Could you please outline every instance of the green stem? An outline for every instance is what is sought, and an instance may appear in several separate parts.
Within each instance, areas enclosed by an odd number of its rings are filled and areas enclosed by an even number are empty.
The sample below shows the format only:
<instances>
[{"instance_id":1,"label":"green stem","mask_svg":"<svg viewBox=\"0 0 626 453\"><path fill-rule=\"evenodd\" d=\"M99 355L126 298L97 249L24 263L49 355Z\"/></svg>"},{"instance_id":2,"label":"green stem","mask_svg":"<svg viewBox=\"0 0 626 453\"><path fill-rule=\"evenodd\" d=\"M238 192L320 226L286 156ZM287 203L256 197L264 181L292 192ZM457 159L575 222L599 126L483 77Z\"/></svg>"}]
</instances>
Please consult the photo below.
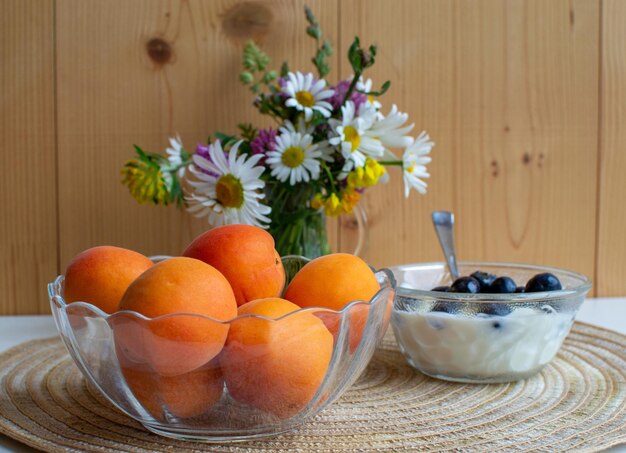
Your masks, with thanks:
<instances>
[{"instance_id":1,"label":"green stem","mask_svg":"<svg viewBox=\"0 0 626 453\"><path fill-rule=\"evenodd\" d=\"M396 166L403 166L403 162L401 161L379 161L379 164L383 165Z\"/></svg>"},{"instance_id":2,"label":"green stem","mask_svg":"<svg viewBox=\"0 0 626 453\"><path fill-rule=\"evenodd\" d=\"M325 172L328 177L333 193L337 193L335 184L334 179L330 170L325 162L321 162L321 164Z\"/></svg>"},{"instance_id":3,"label":"green stem","mask_svg":"<svg viewBox=\"0 0 626 453\"><path fill-rule=\"evenodd\" d=\"M358 80L362 74L362 72L356 72L343 100L341 104L343 106L350 97L358 81Z\"/></svg>"}]
</instances>

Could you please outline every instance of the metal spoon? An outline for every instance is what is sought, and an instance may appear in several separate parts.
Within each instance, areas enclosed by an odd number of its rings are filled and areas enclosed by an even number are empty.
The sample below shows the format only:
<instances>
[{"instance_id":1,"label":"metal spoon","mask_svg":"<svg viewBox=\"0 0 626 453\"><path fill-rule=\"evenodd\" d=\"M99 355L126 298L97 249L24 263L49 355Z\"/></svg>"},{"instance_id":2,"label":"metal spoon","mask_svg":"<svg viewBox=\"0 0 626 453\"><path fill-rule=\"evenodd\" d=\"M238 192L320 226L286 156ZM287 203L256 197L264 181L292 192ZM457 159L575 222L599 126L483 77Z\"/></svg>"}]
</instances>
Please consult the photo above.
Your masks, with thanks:
<instances>
[{"instance_id":1,"label":"metal spoon","mask_svg":"<svg viewBox=\"0 0 626 453\"><path fill-rule=\"evenodd\" d=\"M432 213L432 220L442 249L453 281L459 278L459 274L456 257L453 225L454 227L454 214L446 211L436 211Z\"/></svg>"}]
</instances>

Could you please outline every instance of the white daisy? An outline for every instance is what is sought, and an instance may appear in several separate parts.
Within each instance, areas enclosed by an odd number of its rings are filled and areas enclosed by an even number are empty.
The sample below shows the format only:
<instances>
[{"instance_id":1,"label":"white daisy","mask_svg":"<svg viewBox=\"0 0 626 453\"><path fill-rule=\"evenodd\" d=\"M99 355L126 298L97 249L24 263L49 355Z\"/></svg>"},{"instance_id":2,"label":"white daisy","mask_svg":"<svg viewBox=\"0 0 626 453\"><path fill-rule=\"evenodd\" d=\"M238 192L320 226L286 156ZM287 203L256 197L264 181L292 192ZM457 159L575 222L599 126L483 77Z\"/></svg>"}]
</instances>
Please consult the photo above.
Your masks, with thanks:
<instances>
[{"instance_id":1,"label":"white daisy","mask_svg":"<svg viewBox=\"0 0 626 453\"><path fill-rule=\"evenodd\" d=\"M427 156L431 151L434 144L430 139L429 135L423 130L418 137L405 151L403 155L403 171L405 190L405 198L409 196L410 189L413 188L422 194L426 193L427 184L423 179L431 176L427 171L426 165L431 162L431 157Z\"/></svg>"},{"instance_id":2,"label":"white daisy","mask_svg":"<svg viewBox=\"0 0 626 453\"><path fill-rule=\"evenodd\" d=\"M303 117L299 116L296 126L291 121L287 120L283 123L283 126L279 127L279 131L281 134L292 133L299 133L302 135L312 135L315 130L315 126L311 124L306 123Z\"/></svg>"},{"instance_id":3,"label":"white daisy","mask_svg":"<svg viewBox=\"0 0 626 453\"><path fill-rule=\"evenodd\" d=\"M311 135L285 131L281 135L276 138L276 146L275 150L268 153L266 161L268 165L272 168L271 175L276 177L279 181L283 182L289 179L289 182L292 186L301 181L318 180L320 173L320 163L318 159L322 157L322 152L318 149L317 144L313 144Z\"/></svg>"},{"instance_id":4,"label":"white daisy","mask_svg":"<svg viewBox=\"0 0 626 453\"><path fill-rule=\"evenodd\" d=\"M176 137L169 137L170 147L166 148L167 157L172 167L180 166L183 162L183 159L182 155L183 151L183 147L182 142L179 135L177 133ZM185 168L183 165L178 171L179 178L183 177L185 172Z\"/></svg>"},{"instance_id":5,"label":"white daisy","mask_svg":"<svg viewBox=\"0 0 626 453\"><path fill-rule=\"evenodd\" d=\"M406 135L413 129L414 124L403 126L408 119L408 114L399 112L395 103L388 114L379 119L373 124L372 129L374 133L386 147L395 148L405 148L409 146L413 143L413 137Z\"/></svg>"},{"instance_id":6,"label":"white daisy","mask_svg":"<svg viewBox=\"0 0 626 453\"><path fill-rule=\"evenodd\" d=\"M297 125L294 125L291 121L287 120L284 122L283 126L278 129L281 134L293 133L291 134L299 133L302 135L313 135L316 127L311 124L306 123L303 117L301 115L298 119ZM321 159L327 162L333 162L334 160L333 155L335 150L328 142L328 140L321 140L323 141L316 142L317 148L321 153Z\"/></svg>"},{"instance_id":7,"label":"white daisy","mask_svg":"<svg viewBox=\"0 0 626 453\"><path fill-rule=\"evenodd\" d=\"M358 81L356 85L356 89L360 92L367 95L367 102L377 110L380 110L382 106L380 102L374 96L367 94L372 91L372 80L370 79L364 80L363 76L361 76Z\"/></svg>"},{"instance_id":8,"label":"white daisy","mask_svg":"<svg viewBox=\"0 0 626 453\"><path fill-rule=\"evenodd\" d=\"M305 120L310 121L313 115L314 110L318 111L325 117L330 117L332 109L331 104L323 100L329 98L334 94L334 90L324 90L326 85L326 81L322 79L318 80L314 83L314 77L312 73L303 74L299 72L293 73L288 73L288 79L283 87L282 91L289 96L285 103L286 106L295 108L299 111L303 111L305 115Z\"/></svg>"},{"instance_id":9,"label":"white daisy","mask_svg":"<svg viewBox=\"0 0 626 453\"><path fill-rule=\"evenodd\" d=\"M360 167L364 165L367 157L375 159L384 155L384 147L382 143L371 130L376 118L376 114L375 110L366 104L362 104L357 115L355 111L355 104L351 101L347 101L342 108L342 113L341 120L329 120L336 136L330 138L329 143L335 146L339 146L341 153L346 160L346 163L341 171L345 173L356 167Z\"/></svg>"},{"instance_id":10,"label":"white daisy","mask_svg":"<svg viewBox=\"0 0 626 453\"><path fill-rule=\"evenodd\" d=\"M267 216L271 211L270 207L260 202L265 196L262 190L266 184L259 178L265 169L261 166L256 166L263 155L255 155L248 158L244 155L238 157L237 154L241 141L237 142L231 149L227 159L219 140L209 146L209 160L195 153L192 158L194 164L190 166L189 172L194 176L194 180L188 179L188 183L193 189L192 194L186 198L189 203L188 211L197 217L207 217L210 224L216 226L227 224L247 224L265 227L271 222Z\"/></svg>"}]
</instances>

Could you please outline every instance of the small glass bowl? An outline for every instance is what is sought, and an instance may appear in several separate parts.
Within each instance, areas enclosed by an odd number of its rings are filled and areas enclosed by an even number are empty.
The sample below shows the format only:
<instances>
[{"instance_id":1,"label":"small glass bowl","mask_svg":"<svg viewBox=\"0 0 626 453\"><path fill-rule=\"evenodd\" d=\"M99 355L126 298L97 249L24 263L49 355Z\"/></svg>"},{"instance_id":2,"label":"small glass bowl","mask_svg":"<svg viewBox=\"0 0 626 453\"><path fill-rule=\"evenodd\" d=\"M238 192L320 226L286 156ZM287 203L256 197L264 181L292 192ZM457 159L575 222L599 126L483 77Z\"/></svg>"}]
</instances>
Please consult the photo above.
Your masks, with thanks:
<instances>
[{"instance_id":1,"label":"small glass bowl","mask_svg":"<svg viewBox=\"0 0 626 453\"><path fill-rule=\"evenodd\" d=\"M445 263L427 263L404 265L391 268L398 285L391 321L398 344L409 364L424 374L446 380L471 383L493 383L515 381L533 376L553 359L571 328L575 315L591 287L590 279L581 274L557 268L520 264L483 262L459 262L460 276L479 271L510 277L519 285L524 285L533 276L539 273L550 272L557 276L564 289L550 292L500 294L470 294L429 291L434 287L451 284L451 278Z\"/></svg>"},{"instance_id":2,"label":"small glass bowl","mask_svg":"<svg viewBox=\"0 0 626 453\"><path fill-rule=\"evenodd\" d=\"M375 274L381 288L370 301L354 301L338 311L318 307L297 310L278 319L271 319L257 315L243 315L224 322L195 314L177 313L150 319L136 312L122 311L109 315L87 302L65 303L63 299L63 275L47 286L55 324L70 354L89 384L97 389L117 408L155 433L179 439L214 442L262 437L289 431L318 413L342 395L363 371L385 332L394 298L395 282L390 270L382 269ZM241 329L252 327L266 336L259 335L250 343L235 343L228 360L224 359L224 350L198 368L195 364L215 343L205 344L192 341L172 340L169 331L192 326L227 338L229 331L239 325ZM291 256L282 258L288 278L310 260L302 257ZM259 368L270 362L274 367L265 366L264 372L274 378L261 381ZM297 335L280 335L280 345L271 342L283 330ZM309 354L311 360L300 361L297 354ZM322 329L324 340L323 344L308 341L318 339ZM155 262L168 257L152 257ZM325 359L319 359L322 348ZM233 379L226 379L227 370Z\"/></svg>"}]
</instances>

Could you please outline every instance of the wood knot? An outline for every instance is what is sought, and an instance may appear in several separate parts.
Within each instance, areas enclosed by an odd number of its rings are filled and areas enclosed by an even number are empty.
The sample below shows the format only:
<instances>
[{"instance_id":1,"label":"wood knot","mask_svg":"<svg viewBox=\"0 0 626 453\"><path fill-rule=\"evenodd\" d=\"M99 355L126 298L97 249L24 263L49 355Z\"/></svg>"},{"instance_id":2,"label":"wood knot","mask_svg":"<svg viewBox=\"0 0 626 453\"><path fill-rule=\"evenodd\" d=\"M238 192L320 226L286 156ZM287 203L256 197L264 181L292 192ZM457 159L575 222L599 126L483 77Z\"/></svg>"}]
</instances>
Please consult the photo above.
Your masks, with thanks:
<instances>
[{"instance_id":1,"label":"wood knot","mask_svg":"<svg viewBox=\"0 0 626 453\"><path fill-rule=\"evenodd\" d=\"M343 226L348 229L351 230L358 230L359 226L359 224L356 218L352 216L349 217L344 219L343 220Z\"/></svg>"},{"instance_id":2,"label":"wood knot","mask_svg":"<svg viewBox=\"0 0 626 453\"><path fill-rule=\"evenodd\" d=\"M172 59L173 51L170 44L164 40L160 38L152 38L146 45L146 49L148 54L152 61L159 65L163 65L167 63Z\"/></svg>"},{"instance_id":3,"label":"wood knot","mask_svg":"<svg viewBox=\"0 0 626 453\"><path fill-rule=\"evenodd\" d=\"M528 152L524 152L524 153L522 156L522 160L523 164L528 165L531 161L531 156Z\"/></svg>"},{"instance_id":4,"label":"wood knot","mask_svg":"<svg viewBox=\"0 0 626 453\"><path fill-rule=\"evenodd\" d=\"M504 128L503 127L505 133L511 132L510 131L510 127L509 125L505 125Z\"/></svg>"},{"instance_id":5,"label":"wood knot","mask_svg":"<svg viewBox=\"0 0 626 453\"><path fill-rule=\"evenodd\" d=\"M499 165L497 161L497 160L493 159L491 163L491 173L493 177L497 177L499 173Z\"/></svg>"},{"instance_id":6,"label":"wood knot","mask_svg":"<svg viewBox=\"0 0 626 453\"><path fill-rule=\"evenodd\" d=\"M229 38L238 43L252 39L258 42L262 41L262 39L270 30L273 17L270 9L266 6L260 3L250 2L242 2L236 4L224 13L222 20L222 27L224 32Z\"/></svg>"}]
</instances>

